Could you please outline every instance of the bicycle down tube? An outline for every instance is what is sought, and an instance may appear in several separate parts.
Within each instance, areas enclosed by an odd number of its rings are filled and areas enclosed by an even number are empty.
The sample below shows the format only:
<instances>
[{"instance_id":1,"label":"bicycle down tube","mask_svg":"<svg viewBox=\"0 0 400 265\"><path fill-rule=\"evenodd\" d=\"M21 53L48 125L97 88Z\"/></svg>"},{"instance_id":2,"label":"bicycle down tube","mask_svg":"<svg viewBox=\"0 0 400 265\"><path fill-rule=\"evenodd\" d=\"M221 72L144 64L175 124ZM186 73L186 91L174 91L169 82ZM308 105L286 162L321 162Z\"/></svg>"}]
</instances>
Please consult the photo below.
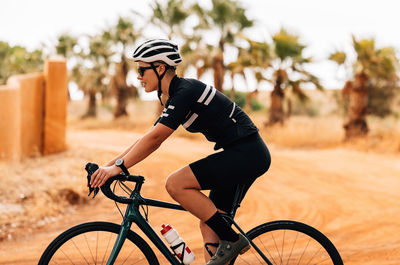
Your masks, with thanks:
<instances>
[{"instance_id":1,"label":"bicycle down tube","mask_svg":"<svg viewBox=\"0 0 400 265\"><path fill-rule=\"evenodd\" d=\"M144 198L137 194L134 194L132 204L128 204L125 213L121 226L121 230L117 238L109 258L106 265L112 265L116 259L125 241L127 234L130 229L133 221L137 225L160 251L170 263L174 265L178 265L182 264L172 253L168 247L161 239L158 235L145 219L142 215L139 210L139 205L145 205L164 208L186 211L181 205L166 202Z\"/></svg>"}]
</instances>

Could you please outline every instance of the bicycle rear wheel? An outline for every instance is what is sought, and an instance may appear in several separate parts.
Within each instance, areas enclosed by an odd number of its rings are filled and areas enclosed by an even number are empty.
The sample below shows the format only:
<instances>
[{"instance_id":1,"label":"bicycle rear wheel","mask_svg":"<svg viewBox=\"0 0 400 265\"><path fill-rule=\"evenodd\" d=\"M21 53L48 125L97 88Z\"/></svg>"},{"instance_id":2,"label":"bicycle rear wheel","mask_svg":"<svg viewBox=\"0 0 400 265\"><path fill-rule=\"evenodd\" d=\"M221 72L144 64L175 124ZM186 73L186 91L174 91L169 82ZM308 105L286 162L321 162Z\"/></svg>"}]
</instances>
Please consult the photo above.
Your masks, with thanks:
<instances>
[{"instance_id":1,"label":"bicycle rear wheel","mask_svg":"<svg viewBox=\"0 0 400 265\"><path fill-rule=\"evenodd\" d=\"M292 221L274 221L257 226L248 232L247 235L250 238L269 260L274 265L282 264L289 265L293 264L304 265L310 264L331 265L343 265L340 255L335 247L327 237L317 230L303 223ZM229 264L241 265L239 264L267 264L255 250L256 249L252 248L242 255L240 255Z\"/></svg>"},{"instance_id":2,"label":"bicycle rear wheel","mask_svg":"<svg viewBox=\"0 0 400 265\"><path fill-rule=\"evenodd\" d=\"M78 225L71 228L58 236L45 250L39 262L39 265L52 264L106 264L107 261L120 230L121 226L113 223L103 222L92 222ZM138 235L132 231L129 231L125 242L114 264L144 264L159 265L158 261L154 253L147 243Z\"/></svg>"}]
</instances>

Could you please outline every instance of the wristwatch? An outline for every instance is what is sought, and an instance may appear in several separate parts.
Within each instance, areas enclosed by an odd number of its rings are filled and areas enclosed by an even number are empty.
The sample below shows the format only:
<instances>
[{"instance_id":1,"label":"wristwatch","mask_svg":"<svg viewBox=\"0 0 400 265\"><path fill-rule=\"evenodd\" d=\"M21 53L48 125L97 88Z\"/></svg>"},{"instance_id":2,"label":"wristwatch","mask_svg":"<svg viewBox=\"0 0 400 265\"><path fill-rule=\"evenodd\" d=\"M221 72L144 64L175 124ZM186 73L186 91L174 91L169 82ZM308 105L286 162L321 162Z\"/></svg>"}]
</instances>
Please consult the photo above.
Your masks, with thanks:
<instances>
[{"instance_id":1,"label":"wristwatch","mask_svg":"<svg viewBox=\"0 0 400 265\"><path fill-rule=\"evenodd\" d=\"M124 160L121 158L117 159L115 162L115 166L116 166L122 169L123 173L127 176L131 175L129 173L129 172L124 164Z\"/></svg>"},{"instance_id":2,"label":"wristwatch","mask_svg":"<svg viewBox=\"0 0 400 265\"><path fill-rule=\"evenodd\" d=\"M120 158L115 161L115 165L118 167L120 167L124 165L124 160L121 158Z\"/></svg>"}]
</instances>

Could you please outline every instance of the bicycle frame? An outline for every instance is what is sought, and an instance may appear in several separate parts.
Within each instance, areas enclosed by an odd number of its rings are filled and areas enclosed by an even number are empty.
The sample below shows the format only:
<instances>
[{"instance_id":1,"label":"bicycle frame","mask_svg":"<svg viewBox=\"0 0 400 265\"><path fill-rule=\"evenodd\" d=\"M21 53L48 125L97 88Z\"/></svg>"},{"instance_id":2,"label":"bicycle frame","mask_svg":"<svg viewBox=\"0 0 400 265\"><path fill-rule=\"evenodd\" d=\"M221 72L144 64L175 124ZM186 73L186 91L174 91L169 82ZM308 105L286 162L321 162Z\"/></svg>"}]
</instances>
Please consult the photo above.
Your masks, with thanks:
<instances>
[{"instance_id":1,"label":"bicycle frame","mask_svg":"<svg viewBox=\"0 0 400 265\"><path fill-rule=\"evenodd\" d=\"M137 225L160 251L171 264L176 265L182 264L174 254L170 251L169 247L165 244L139 211L139 206L144 205L177 210L186 211L183 207L177 204L156 200L144 198L138 192L133 192L130 197L133 201L132 203L127 205L124 217L121 226L121 230L117 238L109 258L106 264L110 265L114 263L123 245L133 222ZM260 250L251 239L248 238L246 234L233 219L236 211L235 209L229 214L223 214L238 230L241 233L247 238L252 246L264 260L268 265L273 265L268 259Z\"/></svg>"}]
</instances>

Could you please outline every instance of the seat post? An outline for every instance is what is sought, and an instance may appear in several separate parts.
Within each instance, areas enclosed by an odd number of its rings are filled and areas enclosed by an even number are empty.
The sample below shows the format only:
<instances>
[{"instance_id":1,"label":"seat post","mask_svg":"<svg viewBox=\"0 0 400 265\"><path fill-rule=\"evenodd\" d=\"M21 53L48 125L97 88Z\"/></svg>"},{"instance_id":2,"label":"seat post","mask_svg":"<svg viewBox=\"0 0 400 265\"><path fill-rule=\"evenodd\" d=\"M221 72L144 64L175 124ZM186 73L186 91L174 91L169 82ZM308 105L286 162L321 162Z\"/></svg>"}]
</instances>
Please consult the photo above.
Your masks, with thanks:
<instances>
[{"instance_id":1,"label":"seat post","mask_svg":"<svg viewBox=\"0 0 400 265\"><path fill-rule=\"evenodd\" d=\"M235 215L237 210L240 206L242 196L245 185L246 184L238 184L236 188L236 189L232 206L231 212L229 213L232 219L233 219Z\"/></svg>"}]
</instances>

